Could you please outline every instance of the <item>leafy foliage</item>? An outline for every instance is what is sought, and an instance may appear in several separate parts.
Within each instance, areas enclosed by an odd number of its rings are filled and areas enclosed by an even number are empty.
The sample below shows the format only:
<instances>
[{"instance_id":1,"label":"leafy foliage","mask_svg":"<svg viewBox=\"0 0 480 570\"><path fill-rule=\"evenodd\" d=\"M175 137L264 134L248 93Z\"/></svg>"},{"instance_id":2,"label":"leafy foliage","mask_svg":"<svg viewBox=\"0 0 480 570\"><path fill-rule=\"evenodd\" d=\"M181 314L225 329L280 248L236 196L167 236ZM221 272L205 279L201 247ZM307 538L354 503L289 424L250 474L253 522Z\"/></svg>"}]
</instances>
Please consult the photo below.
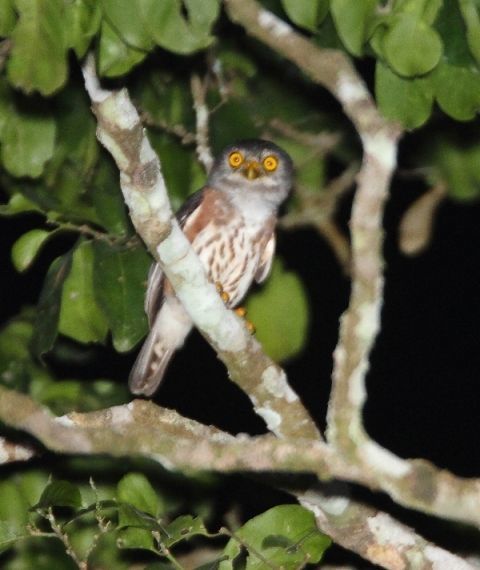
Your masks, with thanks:
<instances>
[{"instance_id":1,"label":"leafy foliage","mask_svg":"<svg viewBox=\"0 0 480 570\"><path fill-rule=\"evenodd\" d=\"M286 359L297 355L304 345L308 330L308 301L301 281L295 273L286 271L278 259L273 266L272 273L268 281L261 290L250 295L248 302L246 306L249 318L255 323L258 338L266 352L275 360Z\"/></svg>"},{"instance_id":2,"label":"leafy foliage","mask_svg":"<svg viewBox=\"0 0 480 570\"><path fill-rule=\"evenodd\" d=\"M319 562L330 541L327 537L318 531L312 513L297 505L282 505L273 508L247 522L242 528L238 530L226 546L225 553L233 560L240 554L242 545L246 543L248 552L246 567L250 570L266 568L266 561L275 567L280 567L288 569L298 568L308 562L315 563ZM221 562L220 569L225 570L233 567L229 562Z\"/></svg>"},{"instance_id":3,"label":"leafy foliage","mask_svg":"<svg viewBox=\"0 0 480 570\"><path fill-rule=\"evenodd\" d=\"M231 540L216 551L221 568L229 568L242 549L246 549L248 556L247 568L263 568L264 561L287 568L296 568L305 561L318 562L331 541L316 529L312 514L299 506L287 505L275 507L248 522L233 534L226 531L209 533L202 518L189 515L176 515L162 500L147 478L139 473L129 473L120 479L115 490L110 488L97 489L92 480L90 486L73 484L66 480L47 481L43 472L34 470L16 477L15 482L7 480L0 483L0 552L17 550L19 563L36 552L46 551L48 543L42 544L42 537L54 538L71 548L57 558L61 568L68 567L68 555L77 562L97 563L103 560L114 560L122 569L128 560L120 551L144 551L148 560L169 560L177 564L175 550L187 541L216 539L231 534ZM112 557L112 540L118 549Z\"/></svg>"},{"instance_id":4,"label":"leafy foliage","mask_svg":"<svg viewBox=\"0 0 480 570\"><path fill-rule=\"evenodd\" d=\"M6 311L11 320L0 330L0 383L27 393L57 414L92 410L128 401L126 384L102 365L114 354L132 351L148 329L142 305L151 257L135 236L119 189L118 170L96 140L96 125L78 68L88 50L95 52L98 74L115 86L127 86L143 118L153 146L159 155L174 209L205 182L205 174L195 155L195 117L189 83L192 72L206 76L211 145L215 152L234 140L261 136L274 139L292 155L297 169L297 188L326 197L329 180L359 156L357 141L335 106L291 66L245 36L221 13L221 0L0 0L0 184L2 191L1 217L20 222L10 255L14 268L37 283L37 304ZM91 560L100 567L128 568L133 555L157 564L172 563L170 550L211 540L217 549L216 567L230 568L244 561L248 568L266 567L264 563L295 569L308 562L318 563L329 541L317 531L311 515L299 507L285 504L256 517L234 532L219 529L211 535L196 505L182 503L182 509L151 479L145 478L144 463L114 482L108 470L102 475L98 493L72 476L70 481L49 481L47 471L13 469L0 480L0 565L4 568L73 568L61 538L67 536L80 560ZM341 49L371 72L375 97L382 113L412 131L423 141L420 152L405 152L408 168L422 168L424 184L445 184L450 198L467 203L480 197L479 131L466 128L461 142L448 134L451 121L472 121L480 109L480 6L477 0L264 0L263 4L321 47ZM253 291L246 303L260 342L275 360L288 360L302 353L309 330L310 291L280 254L265 285ZM338 142L326 148L317 135L325 131L338 135ZM294 195L285 208L287 215L299 213L299 197ZM120 360L122 380L127 376L127 360Z\"/></svg>"}]
</instances>

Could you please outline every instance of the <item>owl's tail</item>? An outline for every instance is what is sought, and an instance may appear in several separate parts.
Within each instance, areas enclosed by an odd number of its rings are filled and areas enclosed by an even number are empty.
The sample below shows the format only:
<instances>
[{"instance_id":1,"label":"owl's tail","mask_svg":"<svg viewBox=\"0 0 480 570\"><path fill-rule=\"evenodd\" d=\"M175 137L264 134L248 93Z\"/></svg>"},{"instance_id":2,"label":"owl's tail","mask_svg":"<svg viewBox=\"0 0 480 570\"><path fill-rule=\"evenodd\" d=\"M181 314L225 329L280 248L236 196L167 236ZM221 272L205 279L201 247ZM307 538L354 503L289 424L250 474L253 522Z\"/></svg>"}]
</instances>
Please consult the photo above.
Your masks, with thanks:
<instances>
[{"instance_id":1,"label":"owl's tail","mask_svg":"<svg viewBox=\"0 0 480 570\"><path fill-rule=\"evenodd\" d=\"M162 380L168 365L175 351L181 347L192 327L191 321L179 301L173 296L167 296L157 316L131 371L129 378L129 388L133 394L149 396L153 395Z\"/></svg>"}]
</instances>

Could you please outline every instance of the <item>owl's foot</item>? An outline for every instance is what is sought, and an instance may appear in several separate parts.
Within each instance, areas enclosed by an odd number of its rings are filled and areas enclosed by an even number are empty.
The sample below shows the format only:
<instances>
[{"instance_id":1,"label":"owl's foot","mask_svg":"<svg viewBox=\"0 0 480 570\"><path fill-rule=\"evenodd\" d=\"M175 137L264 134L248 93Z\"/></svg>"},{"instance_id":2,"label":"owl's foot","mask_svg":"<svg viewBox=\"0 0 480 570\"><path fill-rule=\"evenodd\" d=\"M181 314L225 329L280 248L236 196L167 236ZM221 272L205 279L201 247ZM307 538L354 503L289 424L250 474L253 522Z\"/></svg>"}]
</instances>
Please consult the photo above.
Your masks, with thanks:
<instances>
[{"instance_id":1,"label":"owl's foot","mask_svg":"<svg viewBox=\"0 0 480 570\"><path fill-rule=\"evenodd\" d=\"M230 296L226 291L225 292L221 283L217 281L215 284L217 290L224 303L226 304L228 303L230 299Z\"/></svg>"},{"instance_id":2,"label":"owl's foot","mask_svg":"<svg viewBox=\"0 0 480 570\"><path fill-rule=\"evenodd\" d=\"M234 311L238 316L244 319L245 319L245 325L247 329L252 335L256 333L256 329L253 323L245 318L247 313L247 311L245 307L238 307L234 309Z\"/></svg>"},{"instance_id":3,"label":"owl's foot","mask_svg":"<svg viewBox=\"0 0 480 570\"><path fill-rule=\"evenodd\" d=\"M238 307L232 310L241 318L245 320L245 325L250 334L255 335L256 329L253 323L246 319L247 310L243 307ZM226 306L230 300L230 295L226 291L225 292L221 283L217 281L215 284L217 291L221 297Z\"/></svg>"}]
</instances>

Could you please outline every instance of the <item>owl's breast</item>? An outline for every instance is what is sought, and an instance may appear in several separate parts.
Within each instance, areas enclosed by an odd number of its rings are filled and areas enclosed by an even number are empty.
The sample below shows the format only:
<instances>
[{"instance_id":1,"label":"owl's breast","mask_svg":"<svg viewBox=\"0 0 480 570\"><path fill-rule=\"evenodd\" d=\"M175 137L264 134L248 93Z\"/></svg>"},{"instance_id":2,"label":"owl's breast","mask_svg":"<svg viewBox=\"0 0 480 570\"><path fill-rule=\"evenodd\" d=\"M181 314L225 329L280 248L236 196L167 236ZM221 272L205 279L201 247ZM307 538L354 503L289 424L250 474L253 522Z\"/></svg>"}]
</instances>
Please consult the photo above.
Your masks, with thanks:
<instances>
[{"instance_id":1,"label":"owl's breast","mask_svg":"<svg viewBox=\"0 0 480 570\"><path fill-rule=\"evenodd\" d=\"M210 280L214 283L220 283L223 289L229 296L228 306L232 307L236 305L242 300L251 284L258 266L261 253L266 241L265 233L262 228L247 226L240 217L238 221L220 227L214 223L209 224L197 235L192 244L204 265L207 271Z\"/></svg>"}]
</instances>

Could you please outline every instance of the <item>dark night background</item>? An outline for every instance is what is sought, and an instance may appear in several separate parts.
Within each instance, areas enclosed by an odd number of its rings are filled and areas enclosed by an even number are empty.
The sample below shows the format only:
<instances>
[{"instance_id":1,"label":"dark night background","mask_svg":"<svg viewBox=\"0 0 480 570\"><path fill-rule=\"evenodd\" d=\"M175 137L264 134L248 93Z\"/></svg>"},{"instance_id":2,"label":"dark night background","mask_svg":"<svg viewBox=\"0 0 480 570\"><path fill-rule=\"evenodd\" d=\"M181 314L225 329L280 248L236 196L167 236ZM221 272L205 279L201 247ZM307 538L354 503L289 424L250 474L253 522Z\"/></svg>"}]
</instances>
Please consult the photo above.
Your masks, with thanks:
<instances>
[{"instance_id":1,"label":"dark night background","mask_svg":"<svg viewBox=\"0 0 480 570\"><path fill-rule=\"evenodd\" d=\"M411 259L399 252L397 241L398 224L407 207L423 190L398 178L394 182L385 217L386 290L381 333L372 356L365 418L368 431L377 441L402 457L422 457L461 476L476 476L480 471L480 456L478 444L479 391L478 382L480 359L478 325L480 321L480 259L478 253L480 241L480 203L461 204L448 199L438 208L432 242L427 251ZM327 244L312 229L280 233L278 251L289 267L299 272L306 284L312 307L311 335L303 354L286 365L289 379L319 423L323 428L330 386L331 357L337 338L338 318L348 302L349 286ZM194 333L181 353L175 358L164 383L155 400L162 405L175 408L181 413L232 432L263 433L263 423L251 410L249 401L225 376L223 366L200 336ZM21 305L35 303L50 260L70 247L74 238L54 241L47 246L32 269L21 276L14 270L9 259L11 245L33 223L30 217L2 218L1 258L2 262L2 322L17 313ZM429 538L456 549L470 546L479 540L478 534L439 520L433 526L429 517L403 510L384 497L367 495L370 500L385 508ZM83 370L85 379L107 376L124 383L135 354L121 356L104 347L101 352L101 369ZM257 487L243 480L232 479L225 487L230 490L232 484L257 510L263 501L266 509L275 498L265 488L260 501ZM340 221L346 229L352 195L345 199L339 214ZM370 567L363 561L356 560L362 569ZM337 552L327 557L346 556Z\"/></svg>"},{"instance_id":2,"label":"dark night background","mask_svg":"<svg viewBox=\"0 0 480 570\"><path fill-rule=\"evenodd\" d=\"M395 177L385 215L385 241L386 283L381 332L371 358L365 419L367 430L379 443L402 457L422 457L458 475L467 477L480 475L480 453L478 444L480 345L479 325L480 321L480 201L459 202L446 198L438 208L431 243L427 250L414 257L406 257L398 248L398 226L404 212L426 189L418 180L401 176L401 170L410 166L409 159L427 143L419 134L405 135L400 148L400 173ZM328 244L312 229L279 232L278 251L288 267L298 272L306 286L311 307L311 321L308 342L302 354L285 365L289 380L323 429L331 383L332 355L337 339L339 317L348 304L349 280L343 274ZM265 433L264 423L252 412L249 399L227 380L224 368L198 333L193 333L182 352L175 357L155 401L185 415L232 432ZM74 235L55 239L47 243L31 270L19 275L10 262L10 249L15 240L35 225L33 215L0 218L1 300L1 323L17 314L22 306L36 303L47 270L52 260L72 247L76 239ZM427 538L455 551L471 550L480 543L480 534L465 527L402 509L385 497L352 487L350 492L388 511ZM51 362L59 377L93 379L104 377L125 383L137 351L121 356L109 346L94 348L94 366L78 368ZM239 476L225 477L224 497L241 492L245 518L268 508L278 501L278 496L266 486ZM479 121L466 125L445 119L439 112L436 120L442 130L456 132L460 137L480 129ZM328 552L326 561L354 561L358 568L372 568L364 561L338 548ZM344 199L338 213L339 223L346 233L352 197L351 191ZM309 98L322 93L322 102L338 111L338 105L322 90L314 88ZM62 460L49 456L53 469L59 469ZM368 63L362 73L371 79L372 70ZM37 226L42 227L43 219L37 215ZM280 495L283 502L291 500L285 495ZM8 200L0 191L1 202Z\"/></svg>"},{"instance_id":3,"label":"dark night background","mask_svg":"<svg viewBox=\"0 0 480 570\"><path fill-rule=\"evenodd\" d=\"M397 243L398 223L406 209L423 191L414 184L397 178L393 185L385 217L386 240L385 244L386 284L381 333L372 356L368 384L368 400L365 415L369 432L384 445L404 457L424 457L460 475L473 476L480 472L480 455L476 447L479 406L478 372L480 368L480 343L478 330L480 321L480 258L478 252L480 241L480 204L475 202L461 203L445 199L437 211L432 242L426 251L414 257L407 257L399 251ZM349 282L342 274L328 244L312 230L280 232L278 251L289 267L298 272L306 284L312 306L310 339L301 356L286 364L289 377L322 428L330 389L331 357L337 339L338 319L348 302ZM213 423L231 431L263 432L262 423L249 409L249 402L225 377L222 365L198 334L194 332L183 351L175 358L156 400L207 423ZM17 313L21 306L35 303L51 258L71 247L75 237L54 240L46 246L32 269L23 274L17 273L10 262L10 249L15 240L32 226L32 216L1 218L2 300L2 323ZM120 382L124 381L135 354L120 356L105 348L101 374L111 375ZM346 230L351 196L347 196L338 214ZM95 378L99 376L99 369L90 371ZM192 383L189 374L193 374L199 379Z\"/></svg>"}]
</instances>

